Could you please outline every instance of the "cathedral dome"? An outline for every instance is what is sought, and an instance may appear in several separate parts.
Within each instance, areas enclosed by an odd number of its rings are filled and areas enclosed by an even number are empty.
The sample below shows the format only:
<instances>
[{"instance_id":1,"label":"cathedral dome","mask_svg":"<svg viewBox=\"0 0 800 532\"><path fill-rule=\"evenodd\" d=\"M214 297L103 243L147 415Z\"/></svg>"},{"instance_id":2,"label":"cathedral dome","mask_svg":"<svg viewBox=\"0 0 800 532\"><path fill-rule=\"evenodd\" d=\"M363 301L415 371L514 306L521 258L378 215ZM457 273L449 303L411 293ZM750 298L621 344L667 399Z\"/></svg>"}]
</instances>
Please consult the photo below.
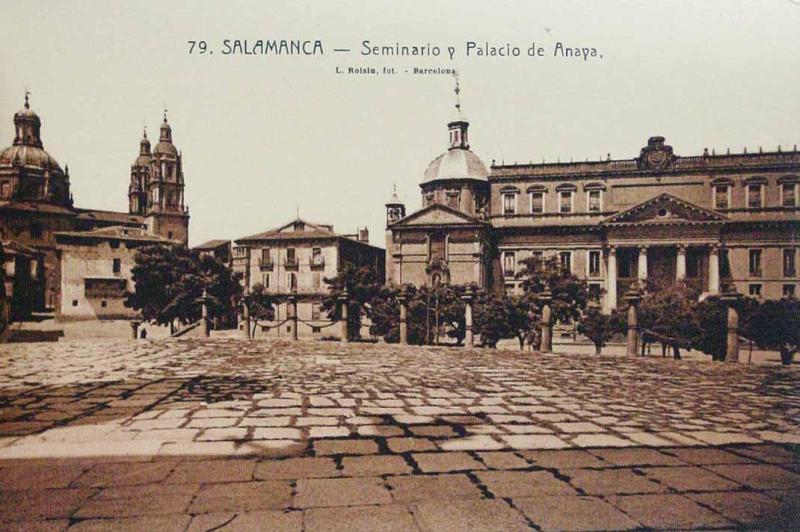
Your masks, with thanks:
<instances>
[{"instance_id":1,"label":"cathedral dome","mask_svg":"<svg viewBox=\"0 0 800 532\"><path fill-rule=\"evenodd\" d=\"M39 117L30 107L26 93L24 108L14 114L15 137L12 145L0 152L0 176L12 178L15 183L11 198L30 201L41 201L65 205L69 204L69 185L68 178L58 163L43 147L40 134L41 122Z\"/></svg>"},{"instance_id":2,"label":"cathedral dome","mask_svg":"<svg viewBox=\"0 0 800 532\"><path fill-rule=\"evenodd\" d=\"M444 179L466 179L487 180L489 173L488 169L478 156L468 149L456 148L449 150L432 161L425 172L424 177L424 182L429 182Z\"/></svg>"},{"instance_id":3,"label":"cathedral dome","mask_svg":"<svg viewBox=\"0 0 800 532\"><path fill-rule=\"evenodd\" d=\"M30 107L26 93L24 108L14 114L15 136L13 145L0 152L0 168L5 169L13 167L25 168L35 174L39 173L43 174L46 172L53 177L63 175L63 171L58 163L48 152L44 150L40 135L41 121L39 117Z\"/></svg>"}]
</instances>

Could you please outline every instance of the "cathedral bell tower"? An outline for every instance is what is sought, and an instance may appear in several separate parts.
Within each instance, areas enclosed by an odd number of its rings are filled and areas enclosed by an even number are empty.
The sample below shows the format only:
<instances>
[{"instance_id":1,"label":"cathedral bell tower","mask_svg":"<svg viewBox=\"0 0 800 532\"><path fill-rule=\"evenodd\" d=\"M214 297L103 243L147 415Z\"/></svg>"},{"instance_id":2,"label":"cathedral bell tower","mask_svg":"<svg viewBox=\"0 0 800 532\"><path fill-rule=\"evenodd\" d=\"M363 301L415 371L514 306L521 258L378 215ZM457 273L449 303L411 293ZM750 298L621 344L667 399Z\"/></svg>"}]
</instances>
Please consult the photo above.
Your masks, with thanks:
<instances>
[{"instance_id":1,"label":"cathedral bell tower","mask_svg":"<svg viewBox=\"0 0 800 532\"><path fill-rule=\"evenodd\" d=\"M184 197L184 177L182 167L182 155L177 149L172 140L172 130L167 118L167 112L165 108L159 134L159 140L151 152L151 146L145 130L140 146L139 154L131 167L131 181L129 187L129 213L144 216L148 231L168 239L188 244L188 230L189 216Z\"/></svg>"}]
</instances>

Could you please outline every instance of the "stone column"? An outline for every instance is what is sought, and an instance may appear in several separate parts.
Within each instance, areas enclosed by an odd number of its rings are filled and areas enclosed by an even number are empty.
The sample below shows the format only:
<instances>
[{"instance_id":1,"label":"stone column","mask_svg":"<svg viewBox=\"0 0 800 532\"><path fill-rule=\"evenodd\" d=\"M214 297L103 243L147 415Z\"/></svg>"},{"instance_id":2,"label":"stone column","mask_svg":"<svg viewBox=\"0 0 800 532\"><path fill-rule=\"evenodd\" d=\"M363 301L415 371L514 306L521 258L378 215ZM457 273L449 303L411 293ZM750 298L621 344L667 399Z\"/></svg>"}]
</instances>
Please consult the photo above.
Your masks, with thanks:
<instances>
[{"instance_id":1,"label":"stone column","mask_svg":"<svg viewBox=\"0 0 800 532\"><path fill-rule=\"evenodd\" d=\"M399 340L400 344L407 345L408 343L407 316L407 293L405 288L401 288L400 292L398 293L397 298L400 308Z\"/></svg>"},{"instance_id":2,"label":"stone column","mask_svg":"<svg viewBox=\"0 0 800 532\"><path fill-rule=\"evenodd\" d=\"M545 291L541 298L544 303L541 315L541 338L540 353L548 353L552 352L552 329L551 323L552 319L550 303L551 301L551 295L549 291Z\"/></svg>"},{"instance_id":3,"label":"stone column","mask_svg":"<svg viewBox=\"0 0 800 532\"><path fill-rule=\"evenodd\" d=\"M647 256L648 246L643 245L638 247L639 252L638 259L638 268L637 275L638 279L641 283L645 283L647 279L648 275L648 269Z\"/></svg>"},{"instance_id":4,"label":"stone column","mask_svg":"<svg viewBox=\"0 0 800 532\"><path fill-rule=\"evenodd\" d=\"M676 280L679 281L685 280L686 276L686 259L687 247L684 245L678 245L677 249L676 272Z\"/></svg>"},{"instance_id":5,"label":"stone column","mask_svg":"<svg viewBox=\"0 0 800 532\"><path fill-rule=\"evenodd\" d=\"M627 356L636 356L638 353L639 340L638 319L638 306L641 300L641 293L635 288L628 291L625 295L625 301L629 304L628 313L627 349L626 352Z\"/></svg>"},{"instance_id":6,"label":"stone column","mask_svg":"<svg viewBox=\"0 0 800 532\"><path fill-rule=\"evenodd\" d=\"M727 338L726 339L726 346L725 361L739 363L739 316L735 304L739 297L738 292L732 291L723 294L720 299L725 303L727 308L726 323Z\"/></svg>"},{"instance_id":7,"label":"stone column","mask_svg":"<svg viewBox=\"0 0 800 532\"><path fill-rule=\"evenodd\" d=\"M297 296L293 294L289 296L287 309L289 314L288 318L290 319L289 323L291 328L291 337L293 341L298 341L298 326L297 303Z\"/></svg>"},{"instance_id":8,"label":"stone column","mask_svg":"<svg viewBox=\"0 0 800 532\"><path fill-rule=\"evenodd\" d=\"M205 289L204 290L202 296L196 300L201 304L201 330L204 337L209 337L210 335L208 304L210 299Z\"/></svg>"},{"instance_id":9,"label":"stone column","mask_svg":"<svg viewBox=\"0 0 800 532\"><path fill-rule=\"evenodd\" d=\"M250 338L250 309L247 305L247 303L243 298L242 303L242 337L249 341ZM247 292L243 295L247 298Z\"/></svg>"},{"instance_id":10,"label":"stone column","mask_svg":"<svg viewBox=\"0 0 800 532\"><path fill-rule=\"evenodd\" d=\"M617 267L616 246L610 246L608 253L606 273L607 277L606 298L606 307L607 313L610 313L617 308Z\"/></svg>"},{"instance_id":11,"label":"stone column","mask_svg":"<svg viewBox=\"0 0 800 532\"><path fill-rule=\"evenodd\" d=\"M475 286L470 286L462 297L465 303L465 343L466 347L474 347L473 315L473 304L475 297Z\"/></svg>"},{"instance_id":12,"label":"stone column","mask_svg":"<svg viewBox=\"0 0 800 532\"><path fill-rule=\"evenodd\" d=\"M340 306L340 313L341 341L344 343L349 343L348 317L348 307L349 299L346 287L338 297Z\"/></svg>"},{"instance_id":13,"label":"stone column","mask_svg":"<svg viewBox=\"0 0 800 532\"><path fill-rule=\"evenodd\" d=\"M710 247L709 254L709 263L708 286L708 292L713 295L719 294L720 285L719 264L719 246L715 244Z\"/></svg>"}]
</instances>

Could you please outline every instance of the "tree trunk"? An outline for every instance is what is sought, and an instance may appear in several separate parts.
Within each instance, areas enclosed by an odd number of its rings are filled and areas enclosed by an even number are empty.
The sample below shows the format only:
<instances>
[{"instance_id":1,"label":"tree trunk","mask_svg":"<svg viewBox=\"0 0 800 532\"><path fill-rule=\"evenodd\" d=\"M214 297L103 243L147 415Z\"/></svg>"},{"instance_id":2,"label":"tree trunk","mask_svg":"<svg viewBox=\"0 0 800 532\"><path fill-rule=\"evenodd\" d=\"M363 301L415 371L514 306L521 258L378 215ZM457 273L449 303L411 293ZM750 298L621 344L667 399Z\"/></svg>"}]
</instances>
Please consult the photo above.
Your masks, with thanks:
<instances>
[{"instance_id":1,"label":"tree trunk","mask_svg":"<svg viewBox=\"0 0 800 532\"><path fill-rule=\"evenodd\" d=\"M680 350L679 346L678 345L674 345L672 346L673 350L673 355L674 359L679 360L681 359Z\"/></svg>"},{"instance_id":2,"label":"tree trunk","mask_svg":"<svg viewBox=\"0 0 800 532\"><path fill-rule=\"evenodd\" d=\"M524 342L525 344L524 336L518 335L518 340L520 348L520 351L524 351Z\"/></svg>"},{"instance_id":3,"label":"tree trunk","mask_svg":"<svg viewBox=\"0 0 800 532\"><path fill-rule=\"evenodd\" d=\"M596 353L594 353L598 356L601 355L602 347L602 343L596 343L595 346Z\"/></svg>"},{"instance_id":4,"label":"tree trunk","mask_svg":"<svg viewBox=\"0 0 800 532\"><path fill-rule=\"evenodd\" d=\"M783 365L791 365L793 361L794 353L790 350L784 347L781 347L780 350L781 361Z\"/></svg>"}]
</instances>

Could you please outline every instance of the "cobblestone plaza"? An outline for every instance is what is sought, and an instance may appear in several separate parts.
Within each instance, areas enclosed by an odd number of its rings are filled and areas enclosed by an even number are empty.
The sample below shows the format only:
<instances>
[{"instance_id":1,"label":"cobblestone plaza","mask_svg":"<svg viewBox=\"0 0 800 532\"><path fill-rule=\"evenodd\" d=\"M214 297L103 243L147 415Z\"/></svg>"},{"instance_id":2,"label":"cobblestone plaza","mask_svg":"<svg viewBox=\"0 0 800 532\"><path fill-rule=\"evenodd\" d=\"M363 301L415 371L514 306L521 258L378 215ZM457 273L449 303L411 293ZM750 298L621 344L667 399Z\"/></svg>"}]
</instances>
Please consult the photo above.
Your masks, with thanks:
<instances>
[{"instance_id":1,"label":"cobblestone plaza","mask_svg":"<svg viewBox=\"0 0 800 532\"><path fill-rule=\"evenodd\" d=\"M181 530L331 530L577 529L790 527L797 519L800 488L800 375L795 368L702 363L655 358L623 358L322 342L269 342L214 338L207 340L6 345L0 368L0 528L7 530L101 530L118 529Z\"/></svg>"}]
</instances>

